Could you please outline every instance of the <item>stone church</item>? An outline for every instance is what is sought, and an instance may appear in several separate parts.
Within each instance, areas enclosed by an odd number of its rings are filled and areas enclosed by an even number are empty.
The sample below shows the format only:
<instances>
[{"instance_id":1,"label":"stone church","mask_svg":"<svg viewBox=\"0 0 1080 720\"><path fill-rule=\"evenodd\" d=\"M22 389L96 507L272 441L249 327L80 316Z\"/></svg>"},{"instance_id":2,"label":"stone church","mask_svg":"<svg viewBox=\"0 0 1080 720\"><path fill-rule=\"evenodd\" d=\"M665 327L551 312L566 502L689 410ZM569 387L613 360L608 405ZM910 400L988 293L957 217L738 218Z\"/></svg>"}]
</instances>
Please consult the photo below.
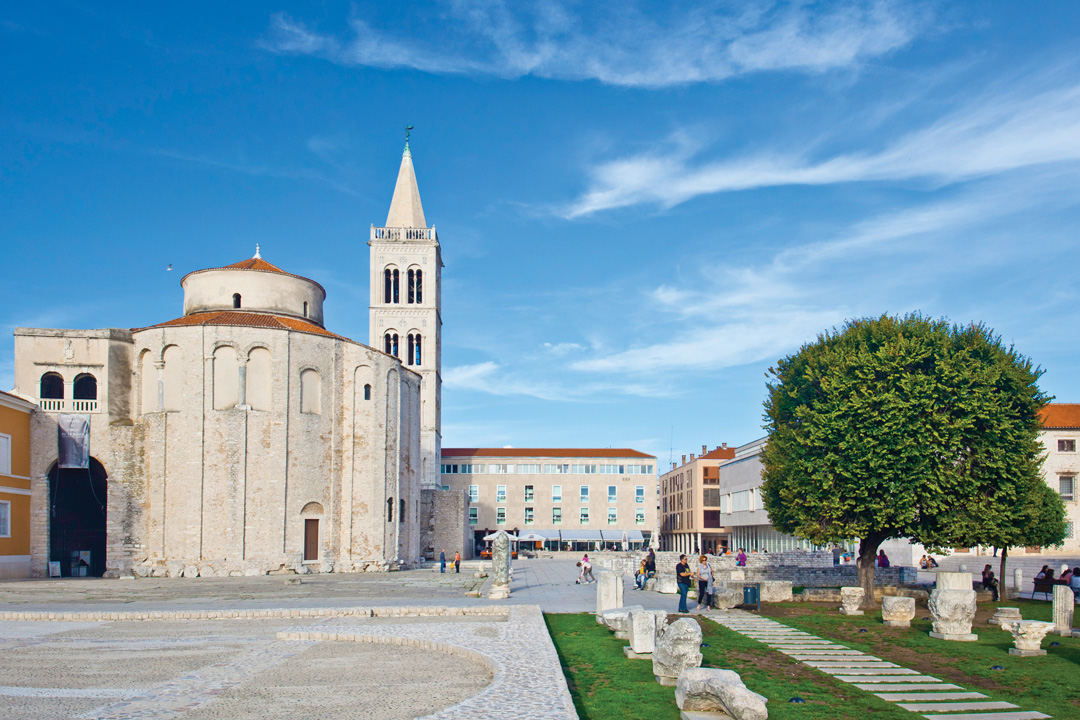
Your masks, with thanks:
<instances>
[{"instance_id":1,"label":"stone church","mask_svg":"<svg viewBox=\"0 0 1080 720\"><path fill-rule=\"evenodd\" d=\"M386 223L370 230L371 294L368 346L328 331L323 322L324 289L318 282L283 270L259 256L185 275L183 315L145 328L82 330L18 328L15 333L15 393L40 404L32 419L31 518L31 569L37 577L58 569L62 575L221 576L288 570L303 572L382 570L409 566L421 559L421 532L431 527L436 505L457 515L450 523L465 527L458 502L438 497L440 437L440 249L435 229L426 224L407 142Z\"/></svg>"}]
</instances>

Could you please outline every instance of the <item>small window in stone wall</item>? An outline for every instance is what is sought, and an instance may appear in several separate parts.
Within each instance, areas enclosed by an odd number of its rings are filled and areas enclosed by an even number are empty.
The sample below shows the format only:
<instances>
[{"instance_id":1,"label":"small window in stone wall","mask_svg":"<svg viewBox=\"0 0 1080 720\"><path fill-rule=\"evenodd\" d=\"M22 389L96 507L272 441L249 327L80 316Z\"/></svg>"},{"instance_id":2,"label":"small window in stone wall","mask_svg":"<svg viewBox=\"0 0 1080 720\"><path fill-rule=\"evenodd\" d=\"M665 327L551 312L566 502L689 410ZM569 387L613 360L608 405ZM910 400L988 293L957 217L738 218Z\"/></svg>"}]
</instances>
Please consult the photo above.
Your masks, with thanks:
<instances>
[{"instance_id":1,"label":"small window in stone wall","mask_svg":"<svg viewBox=\"0 0 1080 720\"><path fill-rule=\"evenodd\" d=\"M1071 453L1076 452L1076 443L1075 439L1059 439L1057 442L1058 452L1067 452Z\"/></svg>"},{"instance_id":2,"label":"small window in stone wall","mask_svg":"<svg viewBox=\"0 0 1080 720\"><path fill-rule=\"evenodd\" d=\"M387 508L387 522L393 522L394 508L394 499L391 497L386 500Z\"/></svg>"},{"instance_id":3,"label":"small window in stone wall","mask_svg":"<svg viewBox=\"0 0 1080 720\"><path fill-rule=\"evenodd\" d=\"M238 292L232 295L233 305L233 309L241 309L241 296Z\"/></svg>"},{"instance_id":4,"label":"small window in stone wall","mask_svg":"<svg viewBox=\"0 0 1080 720\"><path fill-rule=\"evenodd\" d=\"M301 372L300 379L300 397L301 413L310 414L321 414L321 379L317 370L311 369L307 369Z\"/></svg>"},{"instance_id":5,"label":"small window in stone wall","mask_svg":"<svg viewBox=\"0 0 1080 720\"><path fill-rule=\"evenodd\" d=\"M400 498L399 503L399 522L404 524L405 520L405 500Z\"/></svg>"},{"instance_id":6,"label":"small window in stone wall","mask_svg":"<svg viewBox=\"0 0 1080 720\"><path fill-rule=\"evenodd\" d=\"M364 400L371 400L371 393L372 389L370 384L364 384Z\"/></svg>"},{"instance_id":7,"label":"small window in stone wall","mask_svg":"<svg viewBox=\"0 0 1080 720\"><path fill-rule=\"evenodd\" d=\"M1072 539L1074 536L1074 522L1066 522L1065 527L1065 533L1064 537L1067 539Z\"/></svg>"}]
</instances>

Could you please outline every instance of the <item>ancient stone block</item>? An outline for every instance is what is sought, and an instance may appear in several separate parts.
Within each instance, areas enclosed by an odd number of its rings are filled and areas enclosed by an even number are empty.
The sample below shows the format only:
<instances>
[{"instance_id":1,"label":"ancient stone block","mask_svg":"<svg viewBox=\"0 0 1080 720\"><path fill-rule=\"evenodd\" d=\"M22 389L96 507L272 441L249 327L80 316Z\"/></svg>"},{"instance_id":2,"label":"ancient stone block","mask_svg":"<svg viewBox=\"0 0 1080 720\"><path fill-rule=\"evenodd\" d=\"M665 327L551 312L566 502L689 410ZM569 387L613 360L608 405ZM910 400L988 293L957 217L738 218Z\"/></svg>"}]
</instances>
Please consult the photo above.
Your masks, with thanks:
<instances>
[{"instance_id":1,"label":"ancient stone block","mask_svg":"<svg viewBox=\"0 0 1080 720\"><path fill-rule=\"evenodd\" d=\"M711 599L712 606L721 609L732 609L742 603L742 595L741 591L717 585L714 589Z\"/></svg>"},{"instance_id":2,"label":"ancient stone block","mask_svg":"<svg viewBox=\"0 0 1080 720\"><path fill-rule=\"evenodd\" d=\"M976 594L972 589L939 589L933 590L928 604L932 618L934 631L930 633L931 637L948 640L971 641L977 640L977 636L971 633L971 625L976 609Z\"/></svg>"},{"instance_id":3,"label":"ancient stone block","mask_svg":"<svg viewBox=\"0 0 1080 720\"><path fill-rule=\"evenodd\" d=\"M762 602L788 602L792 600L792 582L788 581L762 581L760 584L760 597Z\"/></svg>"},{"instance_id":4,"label":"ancient stone block","mask_svg":"<svg viewBox=\"0 0 1080 720\"><path fill-rule=\"evenodd\" d=\"M676 689L676 703L680 710L689 711L722 713L736 720L768 720L767 698L749 690L736 672L730 670L707 668L690 668L682 672L678 679Z\"/></svg>"},{"instance_id":5,"label":"ancient stone block","mask_svg":"<svg viewBox=\"0 0 1080 720\"><path fill-rule=\"evenodd\" d=\"M1019 621L1023 619L1019 608L1011 607L998 607L992 617L988 620L987 624L993 626L1000 626L1006 622L1010 622Z\"/></svg>"},{"instance_id":6,"label":"ancient stone block","mask_svg":"<svg viewBox=\"0 0 1080 720\"><path fill-rule=\"evenodd\" d=\"M623 607L606 610L601 615L602 621L607 627L617 633L629 633L630 628L629 619L632 612L641 612L645 610L639 605Z\"/></svg>"},{"instance_id":7,"label":"ancient stone block","mask_svg":"<svg viewBox=\"0 0 1080 720\"><path fill-rule=\"evenodd\" d=\"M603 622L602 615L606 610L621 608L623 604L622 592L623 582L622 576L614 572L608 571L599 571L598 576L596 596L596 613L598 622Z\"/></svg>"},{"instance_id":8,"label":"ancient stone block","mask_svg":"<svg viewBox=\"0 0 1080 720\"><path fill-rule=\"evenodd\" d=\"M859 609L864 596L864 589L861 587L842 587L840 590L842 607L840 609L840 614L851 615L864 615L863 611Z\"/></svg>"},{"instance_id":9,"label":"ancient stone block","mask_svg":"<svg viewBox=\"0 0 1080 720\"><path fill-rule=\"evenodd\" d=\"M1071 636L1074 616L1075 597L1070 587L1066 585L1055 585L1053 589L1053 617L1056 633L1065 636Z\"/></svg>"},{"instance_id":10,"label":"ancient stone block","mask_svg":"<svg viewBox=\"0 0 1080 720\"><path fill-rule=\"evenodd\" d=\"M938 572L936 576L936 589L947 590L973 590L972 574L965 572Z\"/></svg>"},{"instance_id":11,"label":"ancient stone block","mask_svg":"<svg viewBox=\"0 0 1080 720\"><path fill-rule=\"evenodd\" d=\"M639 654L649 654L654 651L658 636L662 634L667 624L667 613L663 611L635 611L630 614L629 621L629 638L632 651Z\"/></svg>"},{"instance_id":12,"label":"ancient stone block","mask_svg":"<svg viewBox=\"0 0 1080 720\"><path fill-rule=\"evenodd\" d=\"M678 588L674 576L658 576L656 579L656 591L660 593L669 594L674 594L678 593Z\"/></svg>"},{"instance_id":13,"label":"ancient stone block","mask_svg":"<svg viewBox=\"0 0 1080 720\"><path fill-rule=\"evenodd\" d=\"M658 640L653 653L653 673L662 685L676 685L678 677L686 669L699 667L702 660L700 649L702 638L702 632L697 622L689 618L683 618L668 626Z\"/></svg>"},{"instance_id":14,"label":"ancient stone block","mask_svg":"<svg viewBox=\"0 0 1080 720\"><path fill-rule=\"evenodd\" d=\"M915 599L910 597L892 596L882 597L882 614L883 622L886 626L903 627L910 627L910 622L915 616Z\"/></svg>"}]
</instances>

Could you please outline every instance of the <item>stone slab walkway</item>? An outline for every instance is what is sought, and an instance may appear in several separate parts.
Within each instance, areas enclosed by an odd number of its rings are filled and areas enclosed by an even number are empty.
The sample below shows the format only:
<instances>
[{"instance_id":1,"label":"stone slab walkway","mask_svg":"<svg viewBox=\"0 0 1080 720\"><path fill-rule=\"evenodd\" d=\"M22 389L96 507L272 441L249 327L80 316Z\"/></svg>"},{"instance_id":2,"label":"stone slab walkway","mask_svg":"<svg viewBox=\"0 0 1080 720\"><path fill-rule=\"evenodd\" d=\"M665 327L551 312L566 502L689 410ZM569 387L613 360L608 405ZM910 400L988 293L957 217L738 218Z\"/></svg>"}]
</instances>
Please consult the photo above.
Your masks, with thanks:
<instances>
[{"instance_id":1,"label":"stone slab walkway","mask_svg":"<svg viewBox=\"0 0 1080 720\"><path fill-rule=\"evenodd\" d=\"M706 615L708 619L726 628L763 643L808 666L828 674L861 690L871 692L879 698L928 719L945 718L952 720L1041 720L1052 716L1034 711L1021 711L1017 705L1008 702L988 700L985 694L967 691L961 687L878 658L745 611L734 610Z\"/></svg>"}]
</instances>

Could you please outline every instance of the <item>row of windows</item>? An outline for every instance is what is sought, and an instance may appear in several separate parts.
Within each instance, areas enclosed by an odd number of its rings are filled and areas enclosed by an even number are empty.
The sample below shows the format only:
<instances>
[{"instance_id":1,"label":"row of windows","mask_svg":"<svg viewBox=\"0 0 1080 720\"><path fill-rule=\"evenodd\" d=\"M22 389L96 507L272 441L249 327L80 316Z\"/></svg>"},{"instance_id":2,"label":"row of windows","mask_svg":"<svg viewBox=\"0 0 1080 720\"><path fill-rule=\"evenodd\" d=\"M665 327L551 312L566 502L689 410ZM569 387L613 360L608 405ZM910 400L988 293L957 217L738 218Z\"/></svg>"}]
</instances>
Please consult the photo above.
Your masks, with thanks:
<instances>
[{"instance_id":1,"label":"row of windows","mask_svg":"<svg viewBox=\"0 0 1080 720\"><path fill-rule=\"evenodd\" d=\"M551 485L552 503L559 503L563 501L562 485ZM535 497L535 490L533 485L524 485L523 502L533 502ZM588 503L590 496L590 485L580 485L579 490L579 502ZM507 485L496 485L496 502L505 502L507 497ZM617 502L618 486L614 485L607 485L607 502L612 503ZM477 503L479 499L479 485L469 485L469 503ZM645 486L635 486L635 502L642 505L645 501Z\"/></svg>"},{"instance_id":2,"label":"row of windows","mask_svg":"<svg viewBox=\"0 0 1080 720\"><path fill-rule=\"evenodd\" d=\"M533 525L535 521L534 507L525 507L523 521L525 525ZM507 521L506 507L497 507L496 512L496 525L505 525ZM607 525L618 525L618 517L616 508L608 508L607 517ZM562 523L562 508L552 508L551 524L558 525ZM579 524L584 525L590 522L589 508L579 508ZM635 513L635 524L645 525L645 514L643 508L636 508ZM478 525L478 507L469 509L469 525Z\"/></svg>"},{"instance_id":3,"label":"row of windows","mask_svg":"<svg viewBox=\"0 0 1080 720\"><path fill-rule=\"evenodd\" d=\"M407 352L405 358L406 364L410 366L422 364L422 336L418 333L411 333L407 335ZM386 353L395 357L400 357L399 337L396 332L388 332L384 334L384 349Z\"/></svg>"},{"instance_id":4,"label":"row of windows","mask_svg":"<svg viewBox=\"0 0 1080 720\"><path fill-rule=\"evenodd\" d=\"M441 465L441 474L608 474L631 475L652 475L654 466L650 464L640 465L613 464L607 465L585 464L458 464L445 463Z\"/></svg>"},{"instance_id":5,"label":"row of windows","mask_svg":"<svg viewBox=\"0 0 1080 720\"><path fill-rule=\"evenodd\" d=\"M400 271L395 268L386 268L384 272L384 304L400 304ZM419 304L423 302L423 284L422 269L409 269L407 273L407 304Z\"/></svg>"},{"instance_id":6,"label":"row of windows","mask_svg":"<svg viewBox=\"0 0 1080 720\"><path fill-rule=\"evenodd\" d=\"M763 508L759 487L732 493L721 494L718 488L703 488L703 505L707 508L719 508L720 513L729 513L758 510ZM684 509L683 494L673 496L666 496L661 499L661 513L676 512Z\"/></svg>"}]
</instances>

